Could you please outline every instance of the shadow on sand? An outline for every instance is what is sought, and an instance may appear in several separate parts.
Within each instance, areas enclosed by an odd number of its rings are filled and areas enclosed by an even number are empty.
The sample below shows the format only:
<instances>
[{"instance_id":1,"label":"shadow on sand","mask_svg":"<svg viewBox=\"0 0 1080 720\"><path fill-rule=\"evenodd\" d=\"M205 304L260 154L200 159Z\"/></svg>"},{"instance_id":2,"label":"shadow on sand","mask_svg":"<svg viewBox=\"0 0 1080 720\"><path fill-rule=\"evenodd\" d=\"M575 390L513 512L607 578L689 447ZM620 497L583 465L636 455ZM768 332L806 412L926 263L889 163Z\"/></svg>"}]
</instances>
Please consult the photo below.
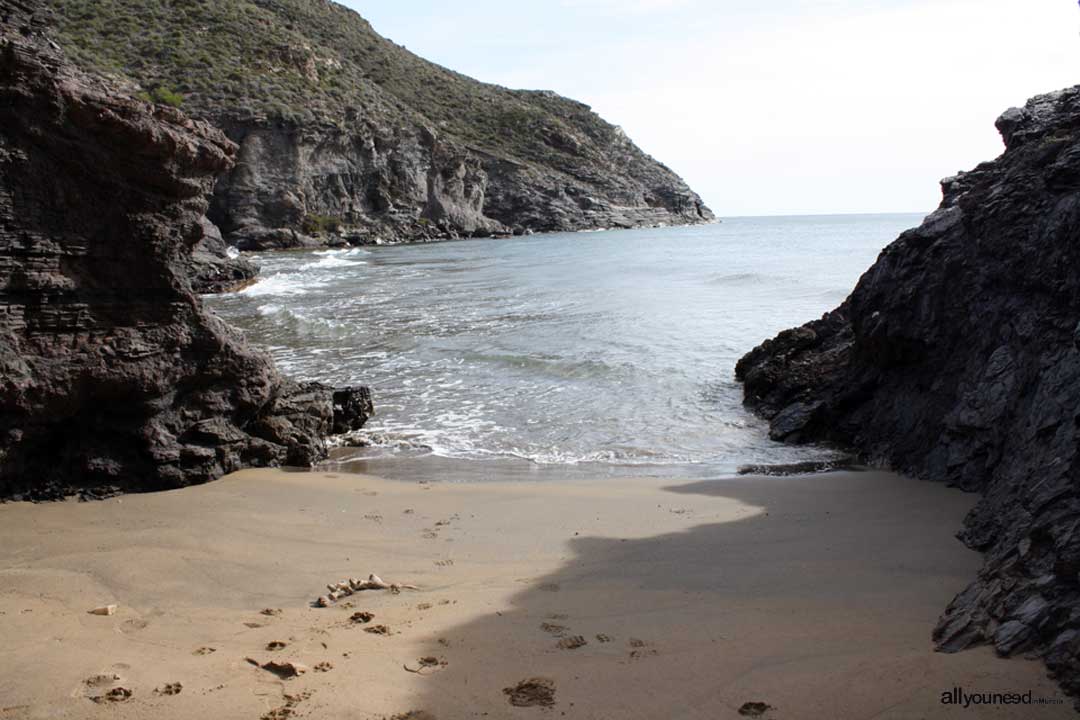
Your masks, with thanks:
<instances>
[{"instance_id":1,"label":"shadow on sand","mask_svg":"<svg viewBox=\"0 0 1080 720\"><path fill-rule=\"evenodd\" d=\"M683 531L639 539L580 537L569 540L570 557L558 571L530 580L527 588L513 595L510 608L482 616L429 640L428 651L447 665L423 679L414 707L442 720L473 717L680 718L738 718L745 702L770 704L766 718L943 717L939 693L962 683L969 688L1041 678L1041 669L1028 663L1000 661L982 650L950 657L932 652L930 633L938 614L978 569L981 560L952 537L973 499L957 491L884 473L835 472L809 477L741 477L670 486L668 493L733 499L760 511L733 522L704 522ZM553 681L555 704L549 712L511 706L504 689L535 676Z\"/></svg>"}]
</instances>

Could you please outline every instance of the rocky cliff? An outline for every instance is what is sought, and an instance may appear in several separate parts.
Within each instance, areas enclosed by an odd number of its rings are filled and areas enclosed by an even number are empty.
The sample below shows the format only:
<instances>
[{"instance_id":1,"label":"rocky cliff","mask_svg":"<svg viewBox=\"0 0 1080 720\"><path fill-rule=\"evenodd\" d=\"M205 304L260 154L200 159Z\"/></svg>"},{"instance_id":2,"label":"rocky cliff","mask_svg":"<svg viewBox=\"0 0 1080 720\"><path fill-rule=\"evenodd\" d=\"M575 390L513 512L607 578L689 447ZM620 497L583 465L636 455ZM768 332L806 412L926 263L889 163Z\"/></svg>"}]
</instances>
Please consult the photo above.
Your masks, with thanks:
<instances>
[{"instance_id":1,"label":"rocky cliff","mask_svg":"<svg viewBox=\"0 0 1080 720\"><path fill-rule=\"evenodd\" d=\"M37 0L0 0L0 496L48 497L93 488L162 489L206 481L246 465L309 464L323 454L326 433L360 425L371 409L364 389L335 392L317 384L300 385L280 377L266 356L247 347L237 332L206 312L192 290L189 274L195 248L215 244L204 215L214 178L232 168L237 147L217 130L174 109L133 100L109 84L72 68L47 36L49 13Z\"/></svg>"},{"instance_id":2,"label":"rocky cliff","mask_svg":"<svg viewBox=\"0 0 1080 720\"><path fill-rule=\"evenodd\" d=\"M333 243L369 243L543 231L703 222L713 217L697 195L674 173L642 152L623 133L581 104L546 91L517 91L481 83L425 61L377 34L357 13L327 0L226 0L184 3L150 0L50 0L58 16L58 40L82 66L113 75L133 92L164 103L180 104L191 116L211 121L239 145L237 164L219 181L210 214L232 244L251 249Z\"/></svg>"},{"instance_id":3,"label":"rocky cliff","mask_svg":"<svg viewBox=\"0 0 1080 720\"><path fill-rule=\"evenodd\" d=\"M745 382L746 402L770 419L773 438L790 441L833 441L856 449L871 461L983 494L966 521L960 538L987 558L979 577L951 603L933 634L941 649L951 651L990 642L1002 655L1037 652L1069 693L1080 692L1080 272L1080 87L1036 98L1003 114L997 124L1007 148L999 158L943 182L944 198L940 208L885 249L844 304L820 319L769 340L740 360L736 375Z\"/></svg>"}]
</instances>

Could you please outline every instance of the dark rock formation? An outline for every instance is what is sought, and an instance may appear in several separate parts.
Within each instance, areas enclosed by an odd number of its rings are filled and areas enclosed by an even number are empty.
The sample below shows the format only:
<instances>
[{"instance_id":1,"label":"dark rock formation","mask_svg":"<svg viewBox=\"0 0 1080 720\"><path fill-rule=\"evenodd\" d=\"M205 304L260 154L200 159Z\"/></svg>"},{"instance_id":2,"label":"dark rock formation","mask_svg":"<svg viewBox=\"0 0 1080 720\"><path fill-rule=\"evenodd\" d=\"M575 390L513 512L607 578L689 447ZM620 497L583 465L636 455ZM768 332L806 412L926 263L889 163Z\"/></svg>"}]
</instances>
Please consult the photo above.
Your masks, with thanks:
<instances>
[{"instance_id":1,"label":"dark rock formation","mask_svg":"<svg viewBox=\"0 0 1080 720\"><path fill-rule=\"evenodd\" d=\"M258 273L258 268L227 246L218 227L204 217L202 221L202 237L190 252L188 273L194 292L203 294L228 292L240 289L254 281Z\"/></svg>"},{"instance_id":2,"label":"dark rock formation","mask_svg":"<svg viewBox=\"0 0 1080 720\"><path fill-rule=\"evenodd\" d=\"M770 419L774 438L792 441L833 441L856 449L871 461L983 494L960 535L968 545L985 553L986 564L973 584L954 599L933 634L940 648L949 652L988 641L1002 654L1037 652L1068 693L1080 692L1080 304L1080 86L1030 100L1024 108L1008 110L997 122L1007 148L1001 157L943 182L944 198L940 208L885 249L842 306L821 319L767 341L738 362L747 402Z\"/></svg>"},{"instance_id":3,"label":"dark rock formation","mask_svg":"<svg viewBox=\"0 0 1080 720\"><path fill-rule=\"evenodd\" d=\"M180 3L158 0L50 0L57 11L59 41L83 67L125 74L131 91L168 103L181 103L189 115L212 122L239 145L238 162L218 182L210 214L232 244L251 250L339 243L363 244L590 228L699 223L714 217L698 196L674 173L642 152L622 132L579 103L545 91L517 91L481 83L421 59L379 35L357 13L328 0L221 0L211 3Z\"/></svg>"},{"instance_id":4,"label":"dark rock formation","mask_svg":"<svg viewBox=\"0 0 1080 720\"><path fill-rule=\"evenodd\" d=\"M268 357L247 347L238 333L204 310L188 279L193 247L216 241L204 216L213 179L231 168L237 148L218 131L173 109L132 100L105 82L72 69L45 34L48 14L38 0L0 0L0 496L49 497L86 488L163 489L206 481L248 465L309 464L324 454L324 438L335 425L354 427L370 412L370 403L343 403L337 413L331 388L288 381L277 374Z\"/></svg>"}]
</instances>

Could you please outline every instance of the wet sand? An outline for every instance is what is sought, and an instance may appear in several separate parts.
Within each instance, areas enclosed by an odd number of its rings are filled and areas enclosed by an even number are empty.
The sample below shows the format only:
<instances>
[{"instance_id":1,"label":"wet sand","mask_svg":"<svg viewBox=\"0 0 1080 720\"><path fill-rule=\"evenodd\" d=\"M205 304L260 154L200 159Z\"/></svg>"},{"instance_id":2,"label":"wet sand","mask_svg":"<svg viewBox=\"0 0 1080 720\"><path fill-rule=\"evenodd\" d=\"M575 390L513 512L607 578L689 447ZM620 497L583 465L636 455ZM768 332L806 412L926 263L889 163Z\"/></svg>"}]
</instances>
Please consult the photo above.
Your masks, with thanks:
<instances>
[{"instance_id":1,"label":"wet sand","mask_svg":"<svg viewBox=\"0 0 1080 720\"><path fill-rule=\"evenodd\" d=\"M977 572L981 560L952 537L974 498L943 487L883 473L838 472L814 476L675 481L648 478L454 484L432 470L423 482L401 482L354 474L246 471L203 487L89 503L0 505L0 718L388 718L415 710L413 718L738 718L745 702L767 703L764 718L1074 718L1072 709L1034 660L997 658L985 647L952 656L933 652L929 634L940 612ZM1028 692L1062 704L963 708L941 705L941 695L955 686L970 692ZM420 590L362 591L325 610L310 606L329 582L370 573ZM249 663L301 662L308 671L289 680ZM88 609L116 603L112 616L90 615ZM503 692L530 678L543 679L517 693ZM362 610L375 615L367 624L349 619ZM551 701L551 708L510 704ZM382 624L389 635L366 631Z\"/></svg>"}]
</instances>

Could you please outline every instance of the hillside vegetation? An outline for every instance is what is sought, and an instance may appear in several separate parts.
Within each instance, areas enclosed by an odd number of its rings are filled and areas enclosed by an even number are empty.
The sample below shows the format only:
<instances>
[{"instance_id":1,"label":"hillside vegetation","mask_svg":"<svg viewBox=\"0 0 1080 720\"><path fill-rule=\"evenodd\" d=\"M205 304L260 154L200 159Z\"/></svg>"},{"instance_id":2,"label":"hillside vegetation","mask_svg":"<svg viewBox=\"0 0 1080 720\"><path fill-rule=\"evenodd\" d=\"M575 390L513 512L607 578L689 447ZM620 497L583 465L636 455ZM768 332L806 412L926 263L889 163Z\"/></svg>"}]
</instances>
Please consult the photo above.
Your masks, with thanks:
<instances>
[{"instance_id":1,"label":"hillside vegetation","mask_svg":"<svg viewBox=\"0 0 1080 720\"><path fill-rule=\"evenodd\" d=\"M603 120L587 106L548 91L513 90L480 82L427 61L377 34L358 13L328 0L52 0L58 42L74 61L87 70L107 75L144 100L179 107L189 114L216 124L241 146L236 170L218 181L210 215L232 243L245 248L293 247L323 242L391 242L506 233L702 222L713 218L698 196L675 174L636 147L620 129Z\"/></svg>"},{"instance_id":2,"label":"hillside vegetation","mask_svg":"<svg viewBox=\"0 0 1080 720\"><path fill-rule=\"evenodd\" d=\"M477 81L427 61L377 34L366 20L348 8L322 0L53 0L59 15L58 33L67 51L84 67L136 81L147 94L180 94L184 110L200 115L245 117L259 116L311 123L335 123L352 111L372 116L397 114L421 115L444 132L484 151L550 163L554 155L586 155L589 148L574 137L579 130L600 143L616 142L618 130L595 115L586 105L543 91L516 91Z\"/></svg>"}]
</instances>

